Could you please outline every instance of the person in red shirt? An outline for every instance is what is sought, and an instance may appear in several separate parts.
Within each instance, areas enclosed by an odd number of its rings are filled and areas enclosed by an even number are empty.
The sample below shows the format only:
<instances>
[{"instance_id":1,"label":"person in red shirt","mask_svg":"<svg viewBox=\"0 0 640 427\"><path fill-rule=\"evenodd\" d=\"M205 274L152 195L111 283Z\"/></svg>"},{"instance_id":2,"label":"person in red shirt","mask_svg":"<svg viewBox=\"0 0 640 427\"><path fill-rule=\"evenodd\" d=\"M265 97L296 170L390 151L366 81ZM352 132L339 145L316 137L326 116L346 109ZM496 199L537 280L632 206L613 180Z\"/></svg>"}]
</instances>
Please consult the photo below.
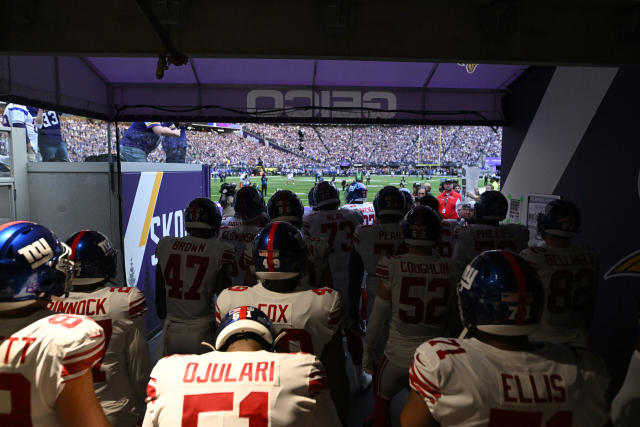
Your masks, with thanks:
<instances>
[{"instance_id":1,"label":"person in red shirt","mask_svg":"<svg viewBox=\"0 0 640 427\"><path fill-rule=\"evenodd\" d=\"M453 184L451 179L447 178L444 182L444 191L438 196L439 208L439 213L442 215L443 219L458 219L458 215L456 209L456 203L458 199L461 199L461 195L452 189Z\"/></svg>"}]
</instances>

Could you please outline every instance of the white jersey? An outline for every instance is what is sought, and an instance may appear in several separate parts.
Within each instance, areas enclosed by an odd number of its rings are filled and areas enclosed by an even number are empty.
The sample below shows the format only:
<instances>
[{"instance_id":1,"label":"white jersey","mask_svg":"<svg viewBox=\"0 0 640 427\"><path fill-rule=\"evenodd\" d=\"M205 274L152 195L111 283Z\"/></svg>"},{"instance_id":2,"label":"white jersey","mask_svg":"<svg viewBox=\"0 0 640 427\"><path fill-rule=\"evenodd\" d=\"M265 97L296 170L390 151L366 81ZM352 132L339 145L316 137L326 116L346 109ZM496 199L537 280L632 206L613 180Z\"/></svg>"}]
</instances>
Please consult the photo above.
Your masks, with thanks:
<instances>
[{"instance_id":1,"label":"white jersey","mask_svg":"<svg viewBox=\"0 0 640 427\"><path fill-rule=\"evenodd\" d=\"M362 214L358 211L343 209L337 210L319 210L303 218L303 227L305 235L324 238L328 243L331 253L329 257L329 263L333 280L334 288L338 290L341 294L345 305L348 306L348 259L353 246L353 237L356 227L362 224Z\"/></svg>"},{"instance_id":2,"label":"white jersey","mask_svg":"<svg viewBox=\"0 0 640 427\"><path fill-rule=\"evenodd\" d=\"M604 426L609 418L605 395L608 384L606 369L600 360L586 350L578 350L567 347L548 344L533 352L513 351L502 350L475 339L463 339L439 338L423 343L417 350L409 374L411 387L422 396L434 419L444 426L576 426Z\"/></svg>"},{"instance_id":3,"label":"white jersey","mask_svg":"<svg viewBox=\"0 0 640 427\"><path fill-rule=\"evenodd\" d=\"M264 312L272 321L274 327L278 332L287 331L286 335L279 341L281 352L289 352L302 351L320 356L326 345L340 328L343 315L341 297L336 291L328 288L310 289L284 293L274 292L265 288L260 281L254 287L243 286L233 287L224 290L217 299L216 317L218 322L232 309L244 305L254 306Z\"/></svg>"},{"instance_id":4,"label":"white jersey","mask_svg":"<svg viewBox=\"0 0 640 427\"><path fill-rule=\"evenodd\" d=\"M233 247L227 243L214 239L206 239L190 236L179 238L168 236L160 240L156 249L156 255L158 259L158 267L163 273L167 294L167 317L176 319L191 320L208 317L212 318L214 313L213 298L215 290L225 284L215 284L216 275L226 264L230 265L235 261Z\"/></svg>"},{"instance_id":5,"label":"white jersey","mask_svg":"<svg viewBox=\"0 0 640 427\"><path fill-rule=\"evenodd\" d=\"M238 227L243 225L243 224L241 219L234 216L227 216L222 218L221 223L221 228L224 227Z\"/></svg>"},{"instance_id":6,"label":"white jersey","mask_svg":"<svg viewBox=\"0 0 640 427\"><path fill-rule=\"evenodd\" d=\"M6 105L3 116L4 125L11 127L18 127L25 128L28 140L31 146L35 152L38 152L38 137L37 126L35 122L35 118L33 117L26 106L17 104L10 103Z\"/></svg>"},{"instance_id":7,"label":"white jersey","mask_svg":"<svg viewBox=\"0 0 640 427\"><path fill-rule=\"evenodd\" d=\"M451 298L455 295L457 274L451 261L433 256L406 253L399 256L382 258L378 264L376 271L381 283L391 295L391 318L388 339L385 350L386 357L398 366L409 368L415 349L427 339L444 335L447 313Z\"/></svg>"},{"instance_id":8,"label":"white jersey","mask_svg":"<svg viewBox=\"0 0 640 427\"><path fill-rule=\"evenodd\" d=\"M113 425L134 425L143 418L144 410L145 389L151 369L150 355L144 331L140 329L143 316L147 309L144 295L138 289L130 287L102 287L90 292L71 292L67 298L56 299L49 303L47 308L57 312L89 316L104 329L106 350L103 360L92 369L95 394L109 420Z\"/></svg>"},{"instance_id":9,"label":"white jersey","mask_svg":"<svg viewBox=\"0 0 640 427\"><path fill-rule=\"evenodd\" d=\"M251 250L254 238L260 231L262 227L244 225L240 224L235 226L222 226L218 235L220 240L228 243L233 246L235 251L234 260L231 269L232 286L236 286L244 284L245 274L247 264L245 264L243 255L246 249Z\"/></svg>"},{"instance_id":10,"label":"white jersey","mask_svg":"<svg viewBox=\"0 0 640 427\"><path fill-rule=\"evenodd\" d=\"M66 382L79 378L94 366L104 356L105 342L105 335L101 327L87 317L53 313L43 310L21 318L3 318L0 322L0 400L2 426L56 426L60 425L55 409L56 400L64 388Z\"/></svg>"},{"instance_id":11,"label":"white jersey","mask_svg":"<svg viewBox=\"0 0 640 427\"><path fill-rule=\"evenodd\" d=\"M545 303L540 328L530 335L531 341L544 342L567 343L574 345L586 345L585 315L590 301L596 289L598 267L598 257L592 250L578 247L558 248L544 246L527 248L520 253L524 259L529 262L537 272L545 289Z\"/></svg>"},{"instance_id":12,"label":"white jersey","mask_svg":"<svg viewBox=\"0 0 640 427\"><path fill-rule=\"evenodd\" d=\"M358 211L362 214L363 218L363 225L374 225L376 217L375 214L375 210L373 206L373 203L369 202L365 202L358 204L346 204L342 206L342 209L346 209Z\"/></svg>"},{"instance_id":13,"label":"white jersey","mask_svg":"<svg viewBox=\"0 0 640 427\"><path fill-rule=\"evenodd\" d=\"M324 367L316 357L308 354L273 353L265 351L243 352L222 352L216 351L200 355L172 356L160 360L153 370L147 390L148 404L143 426L209 426L213 427L236 426L262 426L267 427L302 426L339 426L340 422L330 395Z\"/></svg>"},{"instance_id":14,"label":"white jersey","mask_svg":"<svg viewBox=\"0 0 640 427\"><path fill-rule=\"evenodd\" d=\"M457 220L449 219L443 219L441 223L442 227L440 241L438 247L439 256L442 258L451 258L453 255L453 251L458 239L459 234L462 228Z\"/></svg>"},{"instance_id":15,"label":"white jersey","mask_svg":"<svg viewBox=\"0 0 640 427\"><path fill-rule=\"evenodd\" d=\"M321 238L304 235L303 238L307 252L307 267L300 280L300 286L303 288L314 288L326 286L327 284L323 282L323 273L329 266L329 256L331 252L327 241ZM243 264L246 268L251 270L255 276L255 266L253 260L253 251L252 245L246 245L244 249L243 260Z\"/></svg>"},{"instance_id":16,"label":"white jersey","mask_svg":"<svg viewBox=\"0 0 640 427\"><path fill-rule=\"evenodd\" d=\"M529 232L527 228L521 225L513 224L508 224L496 226L481 224L474 224L461 230L458 236L458 240L454 249L453 258L463 270L477 255L487 250L502 249L509 250L518 253L528 246Z\"/></svg>"}]
</instances>

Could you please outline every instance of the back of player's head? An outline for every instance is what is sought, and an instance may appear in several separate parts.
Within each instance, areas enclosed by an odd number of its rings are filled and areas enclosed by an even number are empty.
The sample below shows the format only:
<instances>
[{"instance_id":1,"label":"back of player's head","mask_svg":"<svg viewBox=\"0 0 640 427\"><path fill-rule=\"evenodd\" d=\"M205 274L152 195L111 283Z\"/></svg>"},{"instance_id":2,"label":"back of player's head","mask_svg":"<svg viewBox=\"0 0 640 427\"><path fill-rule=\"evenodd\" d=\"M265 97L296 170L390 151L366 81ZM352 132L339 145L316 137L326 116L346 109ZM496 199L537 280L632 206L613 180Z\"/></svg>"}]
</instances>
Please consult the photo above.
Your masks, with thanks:
<instances>
[{"instance_id":1,"label":"back of player's head","mask_svg":"<svg viewBox=\"0 0 640 427\"><path fill-rule=\"evenodd\" d=\"M546 235L550 235L563 238L570 238L576 235L579 231L581 223L581 217L578 209L575 204L568 200L559 199L551 201L542 212L538 214L537 221L537 228L542 237Z\"/></svg>"},{"instance_id":2,"label":"back of player's head","mask_svg":"<svg viewBox=\"0 0 640 427\"><path fill-rule=\"evenodd\" d=\"M375 214L377 218L391 217L395 221L399 220L405 213L405 198L400 190L394 186L386 186L379 190L374 199L373 203Z\"/></svg>"},{"instance_id":3,"label":"back of player's head","mask_svg":"<svg viewBox=\"0 0 640 427\"><path fill-rule=\"evenodd\" d=\"M257 278L268 280L281 280L290 279L298 276L304 271L307 253L306 247L301 233L298 228L286 222L275 221L266 225L255 238L253 248L253 258Z\"/></svg>"},{"instance_id":4,"label":"back of player's head","mask_svg":"<svg viewBox=\"0 0 640 427\"><path fill-rule=\"evenodd\" d=\"M240 306L229 311L222 319L216 333L215 348L219 351L226 351L231 344L241 339L252 339L260 343L264 350L273 351L274 347L275 332L268 316L258 309L251 306Z\"/></svg>"},{"instance_id":5,"label":"back of player's head","mask_svg":"<svg viewBox=\"0 0 640 427\"><path fill-rule=\"evenodd\" d=\"M437 212L426 206L417 206L407 213L401 224L403 234L404 242L413 246L433 246L437 245L440 239L441 231L441 219Z\"/></svg>"},{"instance_id":6,"label":"back of player's head","mask_svg":"<svg viewBox=\"0 0 640 427\"><path fill-rule=\"evenodd\" d=\"M215 203L208 198L196 198L190 202L185 211L185 228L189 231L200 230L210 232L214 235L219 231L221 223L221 215L219 210Z\"/></svg>"},{"instance_id":7,"label":"back of player's head","mask_svg":"<svg viewBox=\"0 0 640 427\"><path fill-rule=\"evenodd\" d=\"M27 221L16 221L0 225L0 310L10 310L30 303L35 300L47 300L51 295L59 296L67 292L70 288L73 271L73 263L69 258L71 251L67 245L62 242L47 228L38 224Z\"/></svg>"},{"instance_id":8,"label":"back of player's head","mask_svg":"<svg viewBox=\"0 0 640 427\"><path fill-rule=\"evenodd\" d=\"M412 194L410 190L404 187L403 186L400 190L405 200L405 208L403 214L404 215L409 211L415 206L415 202Z\"/></svg>"},{"instance_id":9,"label":"back of player's head","mask_svg":"<svg viewBox=\"0 0 640 427\"><path fill-rule=\"evenodd\" d=\"M516 253L504 250L486 251L477 256L466 268L458 285L459 306L463 325L471 331L475 329L491 334L513 336L528 335L539 325L544 301L544 289L538 275L526 261Z\"/></svg>"},{"instance_id":10,"label":"back of player's head","mask_svg":"<svg viewBox=\"0 0 640 427\"><path fill-rule=\"evenodd\" d=\"M366 202L368 192L366 186L360 182L355 182L349 186L346 192L346 202L350 204L355 203L362 203Z\"/></svg>"},{"instance_id":11,"label":"back of player's head","mask_svg":"<svg viewBox=\"0 0 640 427\"><path fill-rule=\"evenodd\" d=\"M317 207L317 203L315 197L315 186L309 190L307 197L308 197L308 202L310 207L315 210Z\"/></svg>"},{"instance_id":12,"label":"back of player's head","mask_svg":"<svg viewBox=\"0 0 640 427\"><path fill-rule=\"evenodd\" d=\"M417 201L418 204L422 206L426 206L431 208L437 212L439 211L439 203L438 199L434 196L432 194L428 193Z\"/></svg>"},{"instance_id":13,"label":"back of player's head","mask_svg":"<svg viewBox=\"0 0 640 427\"><path fill-rule=\"evenodd\" d=\"M263 214L266 210L266 206L261 193L257 188L251 186L241 187L236 194L234 204L235 216L243 220L252 220Z\"/></svg>"},{"instance_id":14,"label":"back of player's head","mask_svg":"<svg viewBox=\"0 0 640 427\"><path fill-rule=\"evenodd\" d=\"M75 233L67 239L66 244L70 247L71 251L70 259L74 262L74 274L72 280L72 286L92 285L107 282L116 275L117 261L117 252L113 247L108 238L100 232L92 230L83 230Z\"/></svg>"},{"instance_id":15,"label":"back of player's head","mask_svg":"<svg viewBox=\"0 0 640 427\"><path fill-rule=\"evenodd\" d=\"M328 182L324 181L319 183L314 187L315 189L314 195L316 203L317 208L321 210L326 209L332 209L339 205L340 201L337 189Z\"/></svg>"},{"instance_id":16,"label":"back of player's head","mask_svg":"<svg viewBox=\"0 0 640 427\"><path fill-rule=\"evenodd\" d=\"M271 197L268 202L267 207L268 215L272 221L282 221L297 224L301 224L304 213L304 208L301 201L296 194L289 190L277 190Z\"/></svg>"},{"instance_id":17,"label":"back of player's head","mask_svg":"<svg viewBox=\"0 0 640 427\"><path fill-rule=\"evenodd\" d=\"M489 221L501 221L506 218L508 207L508 202L505 196L500 191L486 191L481 194L475 206L475 214L478 222Z\"/></svg>"}]
</instances>

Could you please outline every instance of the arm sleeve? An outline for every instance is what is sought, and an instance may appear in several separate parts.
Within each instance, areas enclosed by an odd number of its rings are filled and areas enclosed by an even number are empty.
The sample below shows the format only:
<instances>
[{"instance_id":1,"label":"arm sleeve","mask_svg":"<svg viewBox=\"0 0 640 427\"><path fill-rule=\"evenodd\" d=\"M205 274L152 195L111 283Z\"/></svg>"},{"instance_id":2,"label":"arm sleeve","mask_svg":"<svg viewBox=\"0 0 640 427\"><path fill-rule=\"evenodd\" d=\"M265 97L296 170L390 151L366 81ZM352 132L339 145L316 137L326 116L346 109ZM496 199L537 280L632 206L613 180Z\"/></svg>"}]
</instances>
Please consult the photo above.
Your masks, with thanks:
<instances>
[{"instance_id":1,"label":"arm sleeve","mask_svg":"<svg viewBox=\"0 0 640 427\"><path fill-rule=\"evenodd\" d=\"M103 358L105 351L105 334L102 328L91 319L81 316L61 314L49 317L49 323L54 324L57 329L56 334L56 342L61 360L61 384L70 381L83 375Z\"/></svg>"},{"instance_id":2,"label":"arm sleeve","mask_svg":"<svg viewBox=\"0 0 640 427\"><path fill-rule=\"evenodd\" d=\"M136 401L139 408L144 408L145 394L146 387L150 376L151 368L151 363L148 345L146 340L142 332L135 326L130 328L129 339L129 344L127 348L128 358L128 370L129 378Z\"/></svg>"},{"instance_id":3,"label":"arm sleeve","mask_svg":"<svg viewBox=\"0 0 640 427\"><path fill-rule=\"evenodd\" d=\"M439 366L437 359L430 349L429 342L425 342L417 349L414 355L414 359L409 371L409 381L410 387L418 393L422 397L432 413L435 413L436 405L441 395L439 382L437 373Z\"/></svg>"},{"instance_id":4,"label":"arm sleeve","mask_svg":"<svg viewBox=\"0 0 640 427\"><path fill-rule=\"evenodd\" d=\"M142 426L145 427L152 427L157 425L156 419L157 419L159 411L157 399L158 399L157 388L157 382L155 374L154 376L155 368L149 380L148 384L146 388L146 396L147 396L145 400L147 404L144 418ZM156 367L160 365L160 361L156 366Z\"/></svg>"},{"instance_id":5,"label":"arm sleeve","mask_svg":"<svg viewBox=\"0 0 640 427\"><path fill-rule=\"evenodd\" d=\"M391 300L386 300L378 296L375 299L371 315L370 316L366 333L366 347L368 350L372 350L376 348L377 344L383 333L383 330L391 313Z\"/></svg>"},{"instance_id":6,"label":"arm sleeve","mask_svg":"<svg viewBox=\"0 0 640 427\"><path fill-rule=\"evenodd\" d=\"M319 360L315 357L309 369L308 380L308 391L310 396L315 399L315 409L312 418L312 426L337 426L341 425L335 406L331 397L328 380L326 376L325 368Z\"/></svg>"}]
</instances>

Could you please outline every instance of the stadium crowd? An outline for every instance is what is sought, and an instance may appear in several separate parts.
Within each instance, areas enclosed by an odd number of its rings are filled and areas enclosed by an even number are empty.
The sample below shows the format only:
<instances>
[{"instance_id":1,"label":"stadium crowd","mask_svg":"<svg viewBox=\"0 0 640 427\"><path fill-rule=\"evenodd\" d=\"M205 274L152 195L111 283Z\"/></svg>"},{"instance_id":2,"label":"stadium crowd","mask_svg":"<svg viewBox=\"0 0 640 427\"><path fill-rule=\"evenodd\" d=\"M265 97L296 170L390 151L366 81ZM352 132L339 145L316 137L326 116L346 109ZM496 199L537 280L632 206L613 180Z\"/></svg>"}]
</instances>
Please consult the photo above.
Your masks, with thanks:
<instances>
[{"instance_id":1,"label":"stadium crowd","mask_svg":"<svg viewBox=\"0 0 640 427\"><path fill-rule=\"evenodd\" d=\"M188 144L186 163L205 163L217 166L253 166L261 159L265 167L301 168L307 164L336 165L345 161L353 163L386 164L394 163L405 164L449 162L465 164L476 164L480 156L491 157L500 155L502 134L501 127L495 133L490 127L417 126L312 126L258 124L246 124L242 127L252 134L265 139L271 146L266 146L250 138L245 138L237 132L219 132L215 130L188 130L187 135ZM82 161L88 156L107 152L107 123L74 117L62 116L62 135L67 144L70 160L76 162ZM165 162L165 154L161 145L147 156L149 162ZM115 152L115 133L111 131L112 152ZM129 125L124 123L119 125L121 136ZM277 150L273 145L281 146L289 151Z\"/></svg>"}]
</instances>

